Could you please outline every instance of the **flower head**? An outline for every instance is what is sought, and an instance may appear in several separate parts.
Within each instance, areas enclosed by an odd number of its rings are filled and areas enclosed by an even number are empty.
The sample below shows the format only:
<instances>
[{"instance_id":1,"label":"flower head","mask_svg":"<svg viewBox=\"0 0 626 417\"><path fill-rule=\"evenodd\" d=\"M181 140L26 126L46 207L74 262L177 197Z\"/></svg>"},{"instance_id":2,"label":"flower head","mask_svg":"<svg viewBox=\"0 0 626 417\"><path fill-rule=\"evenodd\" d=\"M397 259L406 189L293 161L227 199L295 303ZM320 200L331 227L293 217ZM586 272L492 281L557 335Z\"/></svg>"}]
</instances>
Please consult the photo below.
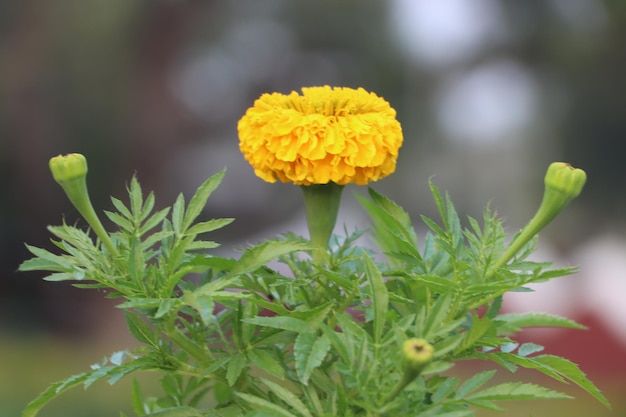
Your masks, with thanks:
<instances>
[{"instance_id":1,"label":"flower head","mask_svg":"<svg viewBox=\"0 0 626 417\"><path fill-rule=\"evenodd\" d=\"M361 88L356 89L325 86L302 88L302 95L294 91L287 95L276 93L262 95L239 121L238 126L241 150L245 158L253 167L257 176L268 182L280 181L303 185L334 183L341 185L352 183L361 185L378 180L394 172L399 149L403 141L402 131L394 109L382 98Z\"/></svg>"},{"instance_id":2,"label":"flower head","mask_svg":"<svg viewBox=\"0 0 626 417\"><path fill-rule=\"evenodd\" d=\"M433 360L434 350L433 346L423 339L412 338L404 341L402 348L403 366L406 372L419 374L424 368L427 365Z\"/></svg>"}]
</instances>

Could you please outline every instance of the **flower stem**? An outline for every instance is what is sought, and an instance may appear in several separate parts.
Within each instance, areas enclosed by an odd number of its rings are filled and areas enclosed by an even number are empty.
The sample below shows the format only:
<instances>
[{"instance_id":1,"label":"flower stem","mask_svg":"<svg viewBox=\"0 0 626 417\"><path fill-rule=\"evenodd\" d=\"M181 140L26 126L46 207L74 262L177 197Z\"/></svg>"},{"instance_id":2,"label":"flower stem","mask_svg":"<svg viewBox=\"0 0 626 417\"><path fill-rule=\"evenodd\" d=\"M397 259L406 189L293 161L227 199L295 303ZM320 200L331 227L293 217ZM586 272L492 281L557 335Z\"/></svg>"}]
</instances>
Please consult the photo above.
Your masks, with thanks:
<instances>
[{"instance_id":1,"label":"flower stem","mask_svg":"<svg viewBox=\"0 0 626 417\"><path fill-rule=\"evenodd\" d=\"M493 264L492 271L495 271L502 267L518 253L522 248L563 210L570 202L573 199L579 195L586 181L586 175L583 170L574 168L570 164L559 162L553 162L548 169L544 181L545 185L543 198L539 208L534 216L513 241L502 256Z\"/></svg>"},{"instance_id":2,"label":"flower stem","mask_svg":"<svg viewBox=\"0 0 626 417\"><path fill-rule=\"evenodd\" d=\"M314 248L313 253L313 258L316 263L321 264L327 260L327 253L328 243L336 222L343 186L331 182L326 184L315 184L301 187L304 194L305 207L311 242Z\"/></svg>"}]
</instances>

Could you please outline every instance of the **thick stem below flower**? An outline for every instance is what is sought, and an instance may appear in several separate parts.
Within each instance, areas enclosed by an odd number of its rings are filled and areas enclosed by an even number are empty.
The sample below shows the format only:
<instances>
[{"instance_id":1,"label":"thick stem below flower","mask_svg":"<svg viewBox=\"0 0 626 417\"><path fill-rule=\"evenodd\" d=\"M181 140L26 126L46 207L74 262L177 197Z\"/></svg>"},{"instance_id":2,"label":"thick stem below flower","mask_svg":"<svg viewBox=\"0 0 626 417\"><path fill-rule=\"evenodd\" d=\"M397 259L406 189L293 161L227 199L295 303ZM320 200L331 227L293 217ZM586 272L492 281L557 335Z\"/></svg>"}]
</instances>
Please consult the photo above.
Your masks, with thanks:
<instances>
[{"instance_id":1,"label":"thick stem below flower","mask_svg":"<svg viewBox=\"0 0 626 417\"><path fill-rule=\"evenodd\" d=\"M304 196L307 221L311 242L314 248L313 254L313 258L316 263L324 263L327 257L327 250L329 240L335 225L339 208L343 186L331 182L326 184L316 184L305 186L301 186Z\"/></svg>"}]
</instances>

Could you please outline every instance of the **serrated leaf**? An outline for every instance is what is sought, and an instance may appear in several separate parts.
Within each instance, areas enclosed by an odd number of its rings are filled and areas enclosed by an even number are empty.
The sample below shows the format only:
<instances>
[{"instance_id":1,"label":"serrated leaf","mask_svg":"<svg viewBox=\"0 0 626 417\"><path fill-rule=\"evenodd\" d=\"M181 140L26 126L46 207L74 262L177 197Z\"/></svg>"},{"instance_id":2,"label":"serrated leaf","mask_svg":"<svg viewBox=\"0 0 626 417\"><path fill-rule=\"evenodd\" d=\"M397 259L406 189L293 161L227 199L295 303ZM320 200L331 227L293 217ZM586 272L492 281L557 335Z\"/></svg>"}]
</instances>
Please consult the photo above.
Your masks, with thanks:
<instances>
[{"instance_id":1,"label":"serrated leaf","mask_svg":"<svg viewBox=\"0 0 626 417\"><path fill-rule=\"evenodd\" d=\"M255 317L242 320L243 322L259 326L272 328L301 333L312 333L316 330L307 323L301 320L291 317L276 316L272 317Z\"/></svg>"},{"instance_id":2,"label":"serrated leaf","mask_svg":"<svg viewBox=\"0 0 626 417\"><path fill-rule=\"evenodd\" d=\"M535 384L518 382L512 383L505 383L494 386L469 396L465 399L471 401L476 400L487 401L514 400L554 399L573 398L566 394L549 389Z\"/></svg>"},{"instance_id":3,"label":"serrated leaf","mask_svg":"<svg viewBox=\"0 0 626 417\"><path fill-rule=\"evenodd\" d=\"M150 327L138 316L127 311L125 313L125 319L130 332L137 340L143 343L156 347L158 346L158 339L155 335Z\"/></svg>"},{"instance_id":4,"label":"serrated leaf","mask_svg":"<svg viewBox=\"0 0 626 417\"><path fill-rule=\"evenodd\" d=\"M140 229L140 234L142 235L146 233L155 227L162 223L169 213L170 209L169 207L161 210L157 212L144 222Z\"/></svg>"},{"instance_id":5,"label":"serrated leaf","mask_svg":"<svg viewBox=\"0 0 626 417\"><path fill-rule=\"evenodd\" d=\"M177 197L173 206L172 207L172 211L171 220L172 226L175 236L179 237L184 229L183 228L183 220L185 212L185 207L184 197L182 193L177 196Z\"/></svg>"},{"instance_id":6,"label":"serrated leaf","mask_svg":"<svg viewBox=\"0 0 626 417\"><path fill-rule=\"evenodd\" d=\"M200 214L206 205L208 199L213 192L220 184L225 173L225 169L207 179L204 183L200 185L190 200L182 225L182 231L186 231Z\"/></svg>"},{"instance_id":7,"label":"serrated leaf","mask_svg":"<svg viewBox=\"0 0 626 417\"><path fill-rule=\"evenodd\" d=\"M227 367L226 378L228 384L232 387L238 379L247 363L246 357L243 354L239 353L233 357L229 362Z\"/></svg>"},{"instance_id":8,"label":"serrated leaf","mask_svg":"<svg viewBox=\"0 0 626 417\"><path fill-rule=\"evenodd\" d=\"M161 299L156 313L155 313L154 317L158 319L163 317L170 313L173 310L177 310L180 305L180 300L176 299L166 298L168 299Z\"/></svg>"},{"instance_id":9,"label":"serrated leaf","mask_svg":"<svg viewBox=\"0 0 626 417\"><path fill-rule=\"evenodd\" d=\"M532 343L524 343L519 347L518 351L518 355L523 356L528 356L534 353L540 352L544 350L543 346Z\"/></svg>"},{"instance_id":10,"label":"serrated leaf","mask_svg":"<svg viewBox=\"0 0 626 417\"><path fill-rule=\"evenodd\" d=\"M75 386L83 383L89 376L92 372L86 372L80 374L74 375L61 381L55 383L51 385L27 405L22 414L22 417L35 417L46 404L62 393Z\"/></svg>"},{"instance_id":11,"label":"serrated leaf","mask_svg":"<svg viewBox=\"0 0 626 417\"><path fill-rule=\"evenodd\" d=\"M146 417L204 417L204 414L200 413L196 408L185 406L181 406L179 407L169 408L152 413L143 415Z\"/></svg>"},{"instance_id":12,"label":"serrated leaf","mask_svg":"<svg viewBox=\"0 0 626 417\"><path fill-rule=\"evenodd\" d=\"M251 272L265 265L269 262L290 253L309 250L313 249L311 245L299 242L279 241L267 241L245 251L239 260L232 269L229 276L232 276Z\"/></svg>"},{"instance_id":13,"label":"serrated leaf","mask_svg":"<svg viewBox=\"0 0 626 417\"><path fill-rule=\"evenodd\" d=\"M447 292L436 300L428 312L423 311L419 314L426 314L426 316L423 329L418 329L417 335L428 340L445 322L449 314L453 298L453 294Z\"/></svg>"},{"instance_id":14,"label":"serrated leaf","mask_svg":"<svg viewBox=\"0 0 626 417\"><path fill-rule=\"evenodd\" d=\"M72 260L37 247L26 244L27 249L35 256L50 263L50 265L57 265L57 267L63 269L56 269L66 271L73 269L73 264ZM26 262L22 264L26 268L33 265L32 262ZM20 265L20 270L25 271L32 269L24 269Z\"/></svg>"},{"instance_id":15,"label":"serrated leaf","mask_svg":"<svg viewBox=\"0 0 626 417\"><path fill-rule=\"evenodd\" d=\"M346 334L342 332L338 332L330 328L323 323L320 327L324 334L328 338L331 343L333 347L335 352L339 354L344 362L349 363L351 362L348 346L346 339Z\"/></svg>"},{"instance_id":16,"label":"serrated leaf","mask_svg":"<svg viewBox=\"0 0 626 417\"><path fill-rule=\"evenodd\" d=\"M310 333L300 333L296 339L294 347L295 367L300 381L306 386L312 373L320 365L328 352L330 348L330 340L325 336L320 336Z\"/></svg>"},{"instance_id":17,"label":"serrated leaf","mask_svg":"<svg viewBox=\"0 0 626 417\"><path fill-rule=\"evenodd\" d=\"M127 207L126 207L122 201L114 197L111 197L111 199L112 203L119 213L128 219L132 219L133 217L131 213Z\"/></svg>"},{"instance_id":18,"label":"serrated leaf","mask_svg":"<svg viewBox=\"0 0 626 417\"><path fill-rule=\"evenodd\" d=\"M207 221L194 224L185 231L185 235L196 235L213 231L224 227L235 220L232 218L221 218L219 219L214 219Z\"/></svg>"},{"instance_id":19,"label":"serrated leaf","mask_svg":"<svg viewBox=\"0 0 626 417\"><path fill-rule=\"evenodd\" d=\"M472 318L472 323L468 330L465 333L465 337L462 342L456 350L457 354L474 346L483 336L492 334L495 337L495 327L492 320L488 316L480 317L474 315Z\"/></svg>"},{"instance_id":20,"label":"serrated leaf","mask_svg":"<svg viewBox=\"0 0 626 417\"><path fill-rule=\"evenodd\" d=\"M284 370L276 358L269 352L265 350L258 349L248 351L248 359L257 366L261 369L277 378L281 380L284 379Z\"/></svg>"},{"instance_id":21,"label":"serrated leaf","mask_svg":"<svg viewBox=\"0 0 626 417\"><path fill-rule=\"evenodd\" d=\"M136 379L133 379L132 384L132 388L131 401L133 412L138 416L142 416L145 414L143 397L139 383Z\"/></svg>"},{"instance_id":22,"label":"serrated leaf","mask_svg":"<svg viewBox=\"0 0 626 417\"><path fill-rule=\"evenodd\" d=\"M439 385L437 389L432 396L433 403L438 403L451 395L454 391L459 382L459 379L455 377L448 377Z\"/></svg>"},{"instance_id":23,"label":"serrated leaf","mask_svg":"<svg viewBox=\"0 0 626 417\"><path fill-rule=\"evenodd\" d=\"M117 213L104 210L104 214L114 223L119 226L123 229L129 232L134 232L134 225L132 221L121 215Z\"/></svg>"},{"instance_id":24,"label":"serrated leaf","mask_svg":"<svg viewBox=\"0 0 626 417\"><path fill-rule=\"evenodd\" d=\"M249 394L237 392L235 394L242 399L251 405L258 409L261 409L273 413L268 415L274 417L298 417L287 410L271 402L259 397Z\"/></svg>"},{"instance_id":25,"label":"serrated leaf","mask_svg":"<svg viewBox=\"0 0 626 417\"><path fill-rule=\"evenodd\" d=\"M586 391L608 408L611 408L610 404L606 398L596 386L587 378L586 374L579 369L578 365L564 358L552 355L542 355L531 358L537 362L549 367L557 372Z\"/></svg>"},{"instance_id":26,"label":"serrated leaf","mask_svg":"<svg viewBox=\"0 0 626 417\"><path fill-rule=\"evenodd\" d=\"M515 332L527 327L559 327L577 329L586 329L586 327L570 319L556 315L545 313L539 313L531 312L529 313L515 313L505 314L497 316L497 320L505 322L508 331Z\"/></svg>"},{"instance_id":27,"label":"serrated leaf","mask_svg":"<svg viewBox=\"0 0 626 417\"><path fill-rule=\"evenodd\" d=\"M138 220L140 217L143 204L143 196L141 187L136 176L133 176L131 180L130 186L128 192L130 200L130 210L135 220Z\"/></svg>"},{"instance_id":28,"label":"serrated leaf","mask_svg":"<svg viewBox=\"0 0 626 417\"><path fill-rule=\"evenodd\" d=\"M378 343L381 339L385 324L389 300L389 295L381 274L371 258L367 255L364 256L365 270L365 274L369 284L372 298L371 300L373 312L374 340Z\"/></svg>"},{"instance_id":29,"label":"serrated leaf","mask_svg":"<svg viewBox=\"0 0 626 417\"><path fill-rule=\"evenodd\" d=\"M282 400L293 408L297 412L303 417L313 417L310 412L301 400L293 393L286 388L280 385L276 384L271 381L262 378L263 383Z\"/></svg>"},{"instance_id":30,"label":"serrated leaf","mask_svg":"<svg viewBox=\"0 0 626 417\"><path fill-rule=\"evenodd\" d=\"M461 384L455 395L455 399L462 399L471 392L479 388L492 378L496 372L495 370L490 370L479 373L473 376Z\"/></svg>"}]
</instances>

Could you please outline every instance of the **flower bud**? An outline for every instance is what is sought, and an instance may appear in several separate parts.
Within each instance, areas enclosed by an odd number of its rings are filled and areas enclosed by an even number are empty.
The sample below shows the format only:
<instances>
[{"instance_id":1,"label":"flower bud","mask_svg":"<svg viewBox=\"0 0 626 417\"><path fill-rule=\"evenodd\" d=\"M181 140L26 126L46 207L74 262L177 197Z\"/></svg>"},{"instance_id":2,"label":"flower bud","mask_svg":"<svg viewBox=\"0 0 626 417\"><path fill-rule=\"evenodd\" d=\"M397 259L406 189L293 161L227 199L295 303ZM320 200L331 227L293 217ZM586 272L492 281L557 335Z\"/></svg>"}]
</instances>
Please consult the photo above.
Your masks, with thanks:
<instances>
[{"instance_id":1,"label":"flower bud","mask_svg":"<svg viewBox=\"0 0 626 417\"><path fill-rule=\"evenodd\" d=\"M403 343L402 348L402 361L403 375L396 385L388 395L384 403L389 403L407 386L416 379L427 365L432 362L434 355L434 347L424 339L414 338L410 338Z\"/></svg>"},{"instance_id":2,"label":"flower bud","mask_svg":"<svg viewBox=\"0 0 626 417\"><path fill-rule=\"evenodd\" d=\"M86 177L88 170L86 158L82 154L74 153L64 155L59 155L50 159L49 166L53 177L56 182L60 184L70 201L91 227L101 241L112 255L117 255L117 251L106 232L93 208L90 200L86 183Z\"/></svg>"},{"instance_id":3,"label":"flower bud","mask_svg":"<svg viewBox=\"0 0 626 417\"><path fill-rule=\"evenodd\" d=\"M570 200L578 196L582 190L586 180L586 173L581 169L574 168L570 164L561 162L554 162L549 167L546 174L544 182L546 187L550 188L562 194L564 199L568 199Z\"/></svg>"},{"instance_id":4,"label":"flower bud","mask_svg":"<svg viewBox=\"0 0 626 417\"><path fill-rule=\"evenodd\" d=\"M50 159L49 164L50 169L56 182L63 186L68 181L78 179L86 176L88 170L86 158L82 154L72 153L73 154L59 155Z\"/></svg>"},{"instance_id":5,"label":"flower bud","mask_svg":"<svg viewBox=\"0 0 626 417\"><path fill-rule=\"evenodd\" d=\"M545 186L543 198L539 208L534 216L510 245L502 256L497 260L493 266L493 270L496 270L504 265L518 253L521 249L565 208L569 203L573 199L579 195L586 181L586 174L583 170L574 168L569 164L561 162L555 162L549 165L544 181Z\"/></svg>"},{"instance_id":6,"label":"flower bud","mask_svg":"<svg viewBox=\"0 0 626 417\"><path fill-rule=\"evenodd\" d=\"M403 366L405 373L409 373L416 376L433 360L434 348L424 339L412 338L404 341L402 348L402 356Z\"/></svg>"}]
</instances>

